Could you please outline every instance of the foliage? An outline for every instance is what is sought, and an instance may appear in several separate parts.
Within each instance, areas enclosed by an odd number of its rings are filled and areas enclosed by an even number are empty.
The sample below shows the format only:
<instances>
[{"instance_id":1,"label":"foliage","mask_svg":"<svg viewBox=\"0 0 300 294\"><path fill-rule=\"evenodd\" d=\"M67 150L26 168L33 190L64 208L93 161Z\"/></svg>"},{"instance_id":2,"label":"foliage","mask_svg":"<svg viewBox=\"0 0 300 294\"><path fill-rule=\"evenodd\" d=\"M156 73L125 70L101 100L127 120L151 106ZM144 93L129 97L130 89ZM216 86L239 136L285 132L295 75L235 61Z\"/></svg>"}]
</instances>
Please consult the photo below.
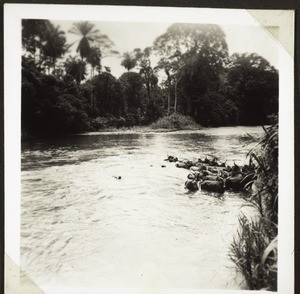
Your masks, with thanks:
<instances>
[{"instance_id":1,"label":"foliage","mask_svg":"<svg viewBox=\"0 0 300 294\"><path fill-rule=\"evenodd\" d=\"M70 75L74 78L78 85L79 85L82 80L84 80L87 73L86 72L86 63L83 61L70 56L66 61L65 63L65 67L66 73Z\"/></svg>"},{"instance_id":2,"label":"foliage","mask_svg":"<svg viewBox=\"0 0 300 294\"><path fill-rule=\"evenodd\" d=\"M268 123L267 116L278 112L278 72L271 66L267 60L256 54L252 53L253 54L233 54L230 58L230 62L228 66L228 78L227 88L228 96L231 96L240 110L240 124L255 125Z\"/></svg>"},{"instance_id":3,"label":"foliage","mask_svg":"<svg viewBox=\"0 0 300 294\"><path fill-rule=\"evenodd\" d=\"M257 168L258 179L257 182L257 192L253 194L251 200L258 205L257 206L263 208L259 211L261 211L262 216L268 218L272 222L276 224L278 220L278 123L276 123L269 128L265 128L265 134L263 138L260 143L261 149L258 151L252 149L249 155L251 161L256 162Z\"/></svg>"},{"instance_id":4,"label":"foliage","mask_svg":"<svg viewBox=\"0 0 300 294\"><path fill-rule=\"evenodd\" d=\"M42 45L42 44L46 39L45 33L47 30L47 26L48 20L28 19L23 19L22 22L22 45L25 50L29 53L35 55L36 51L41 49Z\"/></svg>"},{"instance_id":5,"label":"foliage","mask_svg":"<svg viewBox=\"0 0 300 294\"><path fill-rule=\"evenodd\" d=\"M169 60L168 64L169 64L171 70L183 64L191 57L198 55L205 57L209 60L210 65L217 67L222 67L228 55L228 51L227 44L225 40L225 35L221 28L217 25L197 24L172 24L167 30L167 32L157 38L154 43L154 48L162 58L165 61Z\"/></svg>"},{"instance_id":6,"label":"foliage","mask_svg":"<svg viewBox=\"0 0 300 294\"><path fill-rule=\"evenodd\" d=\"M94 75L94 69L96 68L99 74L101 71L101 59L102 55L100 50L99 47L95 46L93 46L90 48L90 52L88 56L87 57L86 61L90 64L92 69L91 73L91 77L95 76Z\"/></svg>"},{"instance_id":7,"label":"foliage","mask_svg":"<svg viewBox=\"0 0 300 294\"><path fill-rule=\"evenodd\" d=\"M153 88L157 85L158 81L155 70L151 65L151 61L150 57L152 49L153 48L147 47L142 51L138 51L137 56L138 54L140 59L139 66L140 72L139 72L142 78L144 84L146 88L147 92L148 103L150 103L152 99Z\"/></svg>"},{"instance_id":8,"label":"foliage","mask_svg":"<svg viewBox=\"0 0 300 294\"><path fill-rule=\"evenodd\" d=\"M235 264L236 264L243 275L250 290L266 290L277 291L277 237L271 238L268 229L271 226L265 218L261 218L249 220L244 214L239 217L239 223L240 229L230 247L231 251L230 257Z\"/></svg>"},{"instance_id":9,"label":"foliage","mask_svg":"<svg viewBox=\"0 0 300 294\"><path fill-rule=\"evenodd\" d=\"M99 30L94 28L96 26L95 25L87 21L83 21L75 23L74 23L72 28L69 31L70 33L75 34L80 36L81 38L79 41L76 51L79 52L82 59L88 57L91 51L91 43L97 42L101 40L102 35L101 35Z\"/></svg>"},{"instance_id":10,"label":"foliage","mask_svg":"<svg viewBox=\"0 0 300 294\"><path fill-rule=\"evenodd\" d=\"M62 57L62 56L67 50L65 33L59 29L59 26L55 27L52 23L48 22L47 23L47 29L45 35L46 42L43 44L41 50L45 57L44 57L49 67L53 67L54 72L57 59Z\"/></svg>"},{"instance_id":11,"label":"foliage","mask_svg":"<svg viewBox=\"0 0 300 294\"><path fill-rule=\"evenodd\" d=\"M111 115L118 116L122 115L124 111L124 91L121 82L117 80L114 76L107 72L104 72L99 75L95 76L91 81L92 87L92 92L93 98L95 102L95 110L97 115L102 116L106 116L107 114Z\"/></svg>"},{"instance_id":12,"label":"foliage","mask_svg":"<svg viewBox=\"0 0 300 294\"><path fill-rule=\"evenodd\" d=\"M138 73L130 72L121 75L119 79L122 84L124 90L125 98L125 107L128 112L130 108L131 109L136 109L140 108L140 109L144 108L144 99L146 95L146 92L143 86L143 81L141 77Z\"/></svg>"},{"instance_id":13,"label":"foliage","mask_svg":"<svg viewBox=\"0 0 300 294\"><path fill-rule=\"evenodd\" d=\"M255 163L257 179L255 183L256 187L256 191L252 193L250 200L251 204L257 209L258 215L256 219L250 220L243 215L239 218L240 227L237 235L231 245L230 252L230 256L237 266L245 278L249 289L263 289L277 291L277 238L278 230L277 226L278 220L278 125L277 123L265 130L265 134L260 143L261 151L250 150L250 164Z\"/></svg>"},{"instance_id":14,"label":"foliage","mask_svg":"<svg viewBox=\"0 0 300 294\"><path fill-rule=\"evenodd\" d=\"M108 116L106 117L97 117L91 121L91 128L93 131L97 131L105 129L114 128L118 128L127 126L127 123L125 118L120 116L121 117Z\"/></svg>"},{"instance_id":15,"label":"foliage","mask_svg":"<svg viewBox=\"0 0 300 294\"><path fill-rule=\"evenodd\" d=\"M151 123L151 128L156 129L168 129L174 130L195 129L199 129L199 127L191 117L185 116L178 114L171 114L171 115L160 118L160 119L152 124Z\"/></svg>"},{"instance_id":16,"label":"foliage","mask_svg":"<svg viewBox=\"0 0 300 294\"><path fill-rule=\"evenodd\" d=\"M43 71L46 67L48 69L48 73L50 73L50 68L52 67L54 72L57 59L61 58L63 54L67 51L68 47L66 44L66 40L65 33L60 30L58 26L56 27L48 20L32 20L22 20L22 45L24 49L27 53L27 57L32 57L36 65L38 65Z\"/></svg>"},{"instance_id":17,"label":"foliage","mask_svg":"<svg viewBox=\"0 0 300 294\"><path fill-rule=\"evenodd\" d=\"M172 113L190 116L198 123L204 126L214 126L247 124L256 125L269 122L271 117L278 113L278 72L263 58L256 54L234 54L229 57L224 31L217 25L191 24L172 24L162 36L158 36L153 45L142 50L137 48L130 52L125 52L121 64L128 70L118 79L112 76L110 66L101 66L102 59L111 55L118 55L117 51L113 50L114 44L107 35L102 34L96 26L88 21L75 22L69 32L80 36L76 48L81 58L70 56L66 59L66 53L73 44L67 45L65 32L47 20L36 20L22 20L22 44L23 50L22 71L22 128L28 133L41 133L44 127L50 132L68 132L99 129L105 127L144 125L151 124L166 115L169 115L158 123L173 128L181 127L181 120L178 115L172 122ZM153 64L153 53L160 57L158 64ZM129 72L136 67L137 72ZM163 75L166 80L160 80ZM86 73L90 69L90 76ZM59 129L58 124L63 125Z\"/></svg>"},{"instance_id":18,"label":"foliage","mask_svg":"<svg viewBox=\"0 0 300 294\"><path fill-rule=\"evenodd\" d=\"M150 101L150 103L148 103L145 114L142 120L142 123L146 125L156 121L164 115L164 109L154 101Z\"/></svg>"},{"instance_id":19,"label":"foliage","mask_svg":"<svg viewBox=\"0 0 300 294\"><path fill-rule=\"evenodd\" d=\"M141 57L141 50L137 48L138 49L134 49L133 52L125 52L123 55L123 59L121 63L121 65L125 67L128 71L128 72L136 66L138 62Z\"/></svg>"},{"instance_id":20,"label":"foliage","mask_svg":"<svg viewBox=\"0 0 300 294\"><path fill-rule=\"evenodd\" d=\"M231 100L227 99L221 94L217 92L210 92L201 96L195 97L194 104L194 114L196 122L204 126L208 126L233 125L237 124L238 120L238 109L234 103Z\"/></svg>"},{"instance_id":21,"label":"foliage","mask_svg":"<svg viewBox=\"0 0 300 294\"><path fill-rule=\"evenodd\" d=\"M22 65L22 131L32 134L46 135L64 133L85 131L89 129L89 121L87 113L89 106L87 101L80 93L79 89L70 76L66 76L61 80L56 79L54 76L41 73L35 66L30 59L23 58Z\"/></svg>"},{"instance_id":22,"label":"foliage","mask_svg":"<svg viewBox=\"0 0 300 294\"><path fill-rule=\"evenodd\" d=\"M158 67L164 70L167 76L169 90L168 109L168 114L170 110L171 96L172 92L171 88L175 87L174 94L174 111L177 112L177 94L179 88L181 103L186 105L182 109L184 114L190 115L194 118L195 106L193 103L195 93L198 95L205 94L211 88L210 84L216 82L224 66L228 56L228 51L224 33L220 27L216 25L194 24L173 24L167 30L167 32L157 38L154 43L154 50L160 57Z\"/></svg>"},{"instance_id":23,"label":"foliage","mask_svg":"<svg viewBox=\"0 0 300 294\"><path fill-rule=\"evenodd\" d=\"M69 31L70 33L81 36L76 50L80 55L83 62L84 58L86 62L91 65L91 77L93 77L95 68L96 68L99 74L101 71L101 59L111 55L117 55L120 53L114 49L113 51L114 43L107 35L101 33L100 30L95 28L95 25L87 21L75 22L72 27Z\"/></svg>"}]
</instances>

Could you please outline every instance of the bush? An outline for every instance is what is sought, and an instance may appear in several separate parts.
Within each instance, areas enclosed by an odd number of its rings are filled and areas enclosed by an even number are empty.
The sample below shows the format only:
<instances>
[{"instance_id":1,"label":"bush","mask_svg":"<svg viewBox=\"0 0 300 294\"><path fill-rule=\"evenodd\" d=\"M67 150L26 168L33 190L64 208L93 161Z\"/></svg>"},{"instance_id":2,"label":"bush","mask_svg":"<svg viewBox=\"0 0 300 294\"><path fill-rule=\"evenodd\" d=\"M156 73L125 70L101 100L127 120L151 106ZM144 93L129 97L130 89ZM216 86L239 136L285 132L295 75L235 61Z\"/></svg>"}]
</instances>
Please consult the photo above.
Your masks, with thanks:
<instances>
[{"instance_id":1,"label":"bush","mask_svg":"<svg viewBox=\"0 0 300 294\"><path fill-rule=\"evenodd\" d=\"M107 121L108 127L115 127L117 128L124 127L126 124L125 118L121 117L116 117L112 116L110 117L109 117Z\"/></svg>"},{"instance_id":2,"label":"bush","mask_svg":"<svg viewBox=\"0 0 300 294\"><path fill-rule=\"evenodd\" d=\"M125 126L128 127L132 127L136 125L140 125L142 121L142 112L140 108L136 109L134 108L130 108L125 114L125 118L126 122Z\"/></svg>"},{"instance_id":3,"label":"bush","mask_svg":"<svg viewBox=\"0 0 300 294\"><path fill-rule=\"evenodd\" d=\"M135 115L131 113L126 113L128 114L125 114L126 123L126 127L133 127L136 123L136 117Z\"/></svg>"},{"instance_id":4,"label":"bush","mask_svg":"<svg viewBox=\"0 0 300 294\"><path fill-rule=\"evenodd\" d=\"M114 128L118 128L126 126L126 121L124 117L119 117L110 116L106 117L98 117L92 120L91 123L91 129L95 131L102 130L100 129Z\"/></svg>"},{"instance_id":5,"label":"bush","mask_svg":"<svg viewBox=\"0 0 300 294\"><path fill-rule=\"evenodd\" d=\"M149 126L153 129L169 129L173 130L194 129L198 129L199 127L191 117L178 114L175 114L175 113L168 116L162 117L152 124Z\"/></svg>"},{"instance_id":6,"label":"bush","mask_svg":"<svg viewBox=\"0 0 300 294\"><path fill-rule=\"evenodd\" d=\"M257 189L252 195L249 202L257 209L258 217L256 220L248 220L243 214L239 219L240 228L231 245L230 250L230 256L244 276L250 290L259 290L263 289L277 291L277 239L278 229L277 225L278 221L278 123L265 130L265 134L260 143L260 151L250 150L250 164L255 163L257 179L255 185Z\"/></svg>"},{"instance_id":7,"label":"bush","mask_svg":"<svg viewBox=\"0 0 300 294\"><path fill-rule=\"evenodd\" d=\"M142 119L142 123L143 125L147 125L156 121L163 116L164 111L162 107L157 105L153 102L152 101L147 105L146 110Z\"/></svg>"},{"instance_id":8,"label":"bush","mask_svg":"<svg viewBox=\"0 0 300 294\"><path fill-rule=\"evenodd\" d=\"M260 141L261 150L257 151L253 150L251 151L250 156L251 161L255 162L257 166L257 177L258 177L256 185L257 187L257 192L252 195L252 202L261 208L260 212L262 216L267 218L274 223L277 224L278 220L278 123L265 130L264 138Z\"/></svg>"},{"instance_id":9,"label":"bush","mask_svg":"<svg viewBox=\"0 0 300 294\"><path fill-rule=\"evenodd\" d=\"M108 125L107 120L108 122L107 118L103 117L98 117L96 118L91 120L91 126L92 130L98 131L98 130L102 129L107 128Z\"/></svg>"},{"instance_id":10,"label":"bush","mask_svg":"<svg viewBox=\"0 0 300 294\"><path fill-rule=\"evenodd\" d=\"M269 232L272 225L267 219L260 217L256 220L249 220L245 215L239 216L239 222L240 228L236 236L231 245L230 251L231 249L230 257L243 275L250 290L259 290L264 289L266 290L277 291L277 236L270 236Z\"/></svg>"}]
</instances>

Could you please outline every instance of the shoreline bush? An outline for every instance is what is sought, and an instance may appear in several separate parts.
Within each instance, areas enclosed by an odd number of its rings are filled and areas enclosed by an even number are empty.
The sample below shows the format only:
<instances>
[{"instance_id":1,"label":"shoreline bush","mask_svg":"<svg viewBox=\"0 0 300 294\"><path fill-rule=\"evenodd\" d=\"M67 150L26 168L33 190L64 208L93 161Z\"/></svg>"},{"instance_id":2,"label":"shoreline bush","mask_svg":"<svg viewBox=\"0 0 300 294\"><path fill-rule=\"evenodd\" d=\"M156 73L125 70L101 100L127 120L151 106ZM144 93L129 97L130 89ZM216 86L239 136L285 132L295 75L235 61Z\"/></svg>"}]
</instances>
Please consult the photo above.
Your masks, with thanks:
<instances>
[{"instance_id":1,"label":"shoreline bush","mask_svg":"<svg viewBox=\"0 0 300 294\"><path fill-rule=\"evenodd\" d=\"M174 113L170 115L163 117L159 119L155 122L150 125L150 128L155 129L167 129L176 130L195 129L199 129L200 127L191 117L179 114Z\"/></svg>"},{"instance_id":2,"label":"shoreline bush","mask_svg":"<svg viewBox=\"0 0 300 294\"><path fill-rule=\"evenodd\" d=\"M239 229L230 247L230 251L229 255L231 259L245 278L247 285L250 290L263 290L277 291L277 249L278 219L278 123L275 124L265 130L265 134L259 145L261 149L257 151L252 149L249 154L251 162L255 162L257 179L255 182L256 189L250 198L251 205L256 209L258 216L254 219L250 219L242 214L239 218Z\"/></svg>"}]
</instances>

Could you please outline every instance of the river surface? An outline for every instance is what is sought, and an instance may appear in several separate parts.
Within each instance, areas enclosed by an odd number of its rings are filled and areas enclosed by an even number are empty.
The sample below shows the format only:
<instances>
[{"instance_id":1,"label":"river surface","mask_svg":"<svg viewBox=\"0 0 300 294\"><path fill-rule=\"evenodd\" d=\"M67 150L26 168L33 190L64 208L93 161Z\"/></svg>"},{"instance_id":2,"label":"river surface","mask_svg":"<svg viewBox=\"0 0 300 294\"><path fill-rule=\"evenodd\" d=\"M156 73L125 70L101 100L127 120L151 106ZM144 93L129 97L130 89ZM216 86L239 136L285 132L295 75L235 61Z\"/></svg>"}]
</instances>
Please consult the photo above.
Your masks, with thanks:
<instances>
[{"instance_id":1,"label":"river surface","mask_svg":"<svg viewBox=\"0 0 300 294\"><path fill-rule=\"evenodd\" d=\"M31 141L22 144L21 245L21 259L22 267L42 290L52 286L95 287L144 287L156 289L171 288L184 289L188 288L243 289L244 284L228 256L228 249L237 227L237 218L245 201L243 193L224 192L224 197L219 198L212 193L201 191L191 193L184 189L184 184L188 171L163 160L169 155L190 159L214 155L222 161L227 159L229 164L233 163L242 164L247 161L246 156L249 150L256 145L262 130L258 127L230 127L226 128L211 128L200 131L167 133L94 133Z\"/></svg>"}]
</instances>

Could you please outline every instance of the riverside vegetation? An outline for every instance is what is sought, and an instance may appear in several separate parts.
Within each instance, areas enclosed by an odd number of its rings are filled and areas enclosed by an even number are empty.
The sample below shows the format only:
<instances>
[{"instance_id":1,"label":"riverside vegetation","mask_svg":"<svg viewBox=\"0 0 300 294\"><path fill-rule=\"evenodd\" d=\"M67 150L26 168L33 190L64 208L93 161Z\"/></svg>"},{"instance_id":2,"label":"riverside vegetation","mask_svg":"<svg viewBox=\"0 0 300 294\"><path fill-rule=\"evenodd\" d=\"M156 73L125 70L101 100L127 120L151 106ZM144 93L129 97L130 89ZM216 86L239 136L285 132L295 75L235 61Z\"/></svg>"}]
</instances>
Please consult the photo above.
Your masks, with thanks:
<instances>
[{"instance_id":1,"label":"riverside vegetation","mask_svg":"<svg viewBox=\"0 0 300 294\"><path fill-rule=\"evenodd\" d=\"M115 48L113 41L88 21L74 23L68 33L81 36L76 49L77 55L72 55L65 32L48 20L22 20L22 109L21 118L23 136L43 136L103 130L110 128L129 128L139 126L148 126L155 130L195 129L208 126L257 125L270 124L270 117L278 112L278 71L265 59L255 53L234 54L229 56L225 35L220 26L200 24L172 24L165 33L153 40L153 46L121 54ZM249 164L247 168L231 166L227 169L222 163L213 161L192 163L196 166L186 184L187 188L198 189L200 180L210 181L207 177L219 176L222 171L222 179L217 178L212 181L221 182L222 188L214 192L223 192L230 181L223 181L227 171L227 178L239 177L239 189L243 189L242 184L253 185L252 195L249 199L249 203L257 208L259 216L250 219L243 215L239 218L240 228L230 247L230 257L244 276L249 289L260 289L277 290L277 249L278 153L278 126L275 124L267 129L259 151L252 150L249 154ZM102 65L102 60L108 56L119 57L126 71L118 78L113 76L109 67ZM158 64L152 65L152 56L159 57ZM183 162L179 164L191 167L189 162ZM216 176L209 167L217 170ZM201 184L202 189L209 186Z\"/></svg>"},{"instance_id":2,"label":"riverside vegetation","mask_svg":"<svg viewBox=\"0 0 300 294\"><path fill-rule=\"evenodd\" d=\"M70 49L73 45L67 43L67 34L48 20L26 20L22 21L22 135L41 136L104 130L111 127L116 128L151 125L155 128L177 129L198 126L257 125L269 123L268 116L278 112L278 72L266 59L254 53L229 55L225 35L220 26L199 24L172 24L165 33L153 40L153 46L121 54L116 49L113 42L107 35L103 34L89 21L75 22L67 33L79 35L75 56ZM119 57L121 63L127 71L118 78L113 76L109 67L102 65L103 60L109 56ZM159 58L158 64L152 64L153 55Z\"/></svg>"},{"instance_id":3,"label":"riverside vegetation","mask_svg":"<svg viewBox=\"0 0 300 294\"><path fill-rule=\"evenodd\" d=\"M256 188L250 199L251 205L255 207L258 213L257 217L250 219L243 215L239 217L240 228L230 248L230 256L245 278L245 279L250 290L261 289L277 291L277 256L278 216L278 124L276 123L265 130L265 134L259 145L261 149L257 151L252 149L249 154L250 158L256 163L256 171L257 179L255 183Z\"/></svg>"}]
</instances>

